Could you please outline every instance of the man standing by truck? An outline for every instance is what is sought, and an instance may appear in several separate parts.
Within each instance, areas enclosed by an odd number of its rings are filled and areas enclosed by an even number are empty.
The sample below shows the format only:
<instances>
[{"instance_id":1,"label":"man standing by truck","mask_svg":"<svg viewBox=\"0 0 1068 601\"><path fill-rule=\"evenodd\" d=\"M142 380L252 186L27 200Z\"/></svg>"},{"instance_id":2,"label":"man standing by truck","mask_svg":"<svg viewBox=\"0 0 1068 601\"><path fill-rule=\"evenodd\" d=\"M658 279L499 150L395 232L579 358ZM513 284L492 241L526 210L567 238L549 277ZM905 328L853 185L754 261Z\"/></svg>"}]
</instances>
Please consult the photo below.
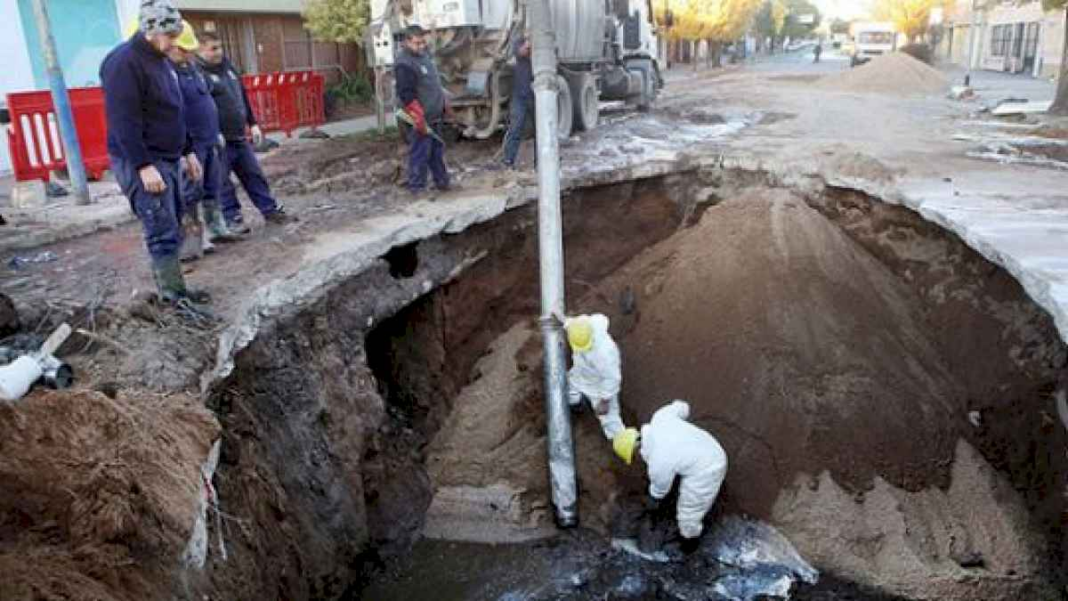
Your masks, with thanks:
<instances>
[{"instance_id":1,"label":"man standing by truck","mask_svg":"<svg viewBox=\"0 0 1068 601\"><path fill-rule=\"evenodd\" d=\"M218 108L220 128L225 140L225 160L222 171L221 201L222 209L230 231L235 234L245 234L250 231L244 223L240 205L230 174L236 175L253 203L269 224L283 225L294 220L284 210L271 195L269 185L247 136L246 128L250 129L254 143L262 141L263 135L253 113L239 73L225 57L221 41L217 35L206 31L202 36L199 54L204 68L213 86L212 94Z\"/></svg>"},{"instance_id":2,"label":"man standing by truck","mask_svg":"<svg viewBox=\"0 0 1068 601\"><path fill-rule=\"evenodd\" d=\"M405 29L403 47L396 60L394 68L397 97L412 123L409 139L409 152L407 188L412 195L419 195L425 191L427 184L427 170L432 175L436 189L447 192L450 188L450 178L444 162L444 144L440 138L446 109L446 97L436 65L427 51L426 33L420 26L414 25Z\"/></svg>"},{"instance_id":3,"label":"man standing by truck","mask_svg":"<svg viewBox=\"0 0 1068 601\"><path fill-rule=\"evenodd\" d=\"M532 89L533 77L531 54L531 45L529 39L522 37L516 40L514 52L515 58L515 66L513 72L513 83L510 107L509 127L505 137L505 142L503 164L508 168L514 168L528 117L533 113L535 97Z\"/></svg>"},{"instance_id":4,"label":"man standing by truck","mask_svg":"<svg viewBox=\"0 0 1068 601\"><path fill-rule=\"evenodd\" d=\"M183 101L177 75L166 55L184 28L181 15L170 0L142 0L140 10L138 31L107 55L102 64L100 73L104 95L108 132L108 150L112 171L135 213L141 221L161 302L179 307L188 307L187 303L203 303L211 300L207 294L186 287L179 260L179 253L183 238L180 224L182 213L181 179L182 160L191 179L200 180L201 166L193 150L184 120Z\"/></svg>"}]
</instances>

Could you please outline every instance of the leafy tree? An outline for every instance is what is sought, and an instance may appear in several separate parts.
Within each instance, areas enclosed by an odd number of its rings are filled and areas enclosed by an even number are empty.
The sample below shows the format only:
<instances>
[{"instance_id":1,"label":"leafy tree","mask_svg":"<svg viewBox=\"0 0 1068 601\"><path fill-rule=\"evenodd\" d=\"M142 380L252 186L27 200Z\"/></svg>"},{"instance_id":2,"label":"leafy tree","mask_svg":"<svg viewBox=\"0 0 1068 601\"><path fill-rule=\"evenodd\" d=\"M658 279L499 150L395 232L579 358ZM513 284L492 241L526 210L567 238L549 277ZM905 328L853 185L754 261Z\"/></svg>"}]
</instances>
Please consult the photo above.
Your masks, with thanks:
<instances>
[{"instance_id":1,"label":"leafy tree","mask_svg":"<svg viewBox=\"0 0 1068 601\"><path fill-rule=\"evenodd\" d=\"M782 34L785 23L787 11L786 7L782 0L764 0L755 17L753 27L758 37L758 42L761 46L767 38L772 40L771 49L773 50Z\"/></svg>"},{"instance_id":2,"label":"leafy tree","mask_svg":"<svg viewBox=\"0 0 1068 601\"><path fill-rule=\"evenodd\" d=\"M832 22L830 26L830 30L832 34L849 34L850 30L850 23L842 19L835 18Z\"/></svg>"},{"instance_id":3,"label":"leafy tree","mask_svg":"<svg viewBox=\"0 0 1068 601\"><path fill-rule=\"evenodd\" d=\"M340 43L353 43L362 44L364 40L364 33L370 19L370 11L369 0L307 0L304 13L305 28L309 30L315 39Z\"/></svg>"},{"instance_id":4,"label":"leafy tree","mask_svg":"<svg viewBox=\"0 0 1068 601\"><path fill-rule=\"evenodd\" d=\"M793 39L802 39L810 36L820 25L822 16L818 8L808 0L785 0L786 17L782 30L782 35Z\"/></svg>"},{"instance_id":5,"label":"leafy tree","mask_svg":"<svg viewBox=\"0 0 1068 601\"><path fill-rule=\"evenodd\" d=\"M892 22L898 31L906 35L910 44L915 42L925 34L929 26L932 9L947 4L946 0L878 0L875 13L877 18Z\"/></svg>"}]
</instances>

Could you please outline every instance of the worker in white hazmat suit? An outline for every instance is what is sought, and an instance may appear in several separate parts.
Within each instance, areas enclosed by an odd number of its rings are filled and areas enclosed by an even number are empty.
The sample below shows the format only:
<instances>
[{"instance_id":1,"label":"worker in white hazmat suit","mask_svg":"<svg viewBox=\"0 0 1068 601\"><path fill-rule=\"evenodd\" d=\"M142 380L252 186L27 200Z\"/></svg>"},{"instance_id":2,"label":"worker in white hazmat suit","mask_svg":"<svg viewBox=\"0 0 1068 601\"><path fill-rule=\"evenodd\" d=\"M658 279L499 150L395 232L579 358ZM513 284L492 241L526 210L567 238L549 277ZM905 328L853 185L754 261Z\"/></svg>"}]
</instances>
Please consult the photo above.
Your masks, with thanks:
<instances>
[{"instance_id":1,"label":"worker in white hazmat suit","mask_svg":"<svg viewBox=\"0 0 1068 601\"><path fill-rule=\"evenodd\" d=\"M621 355L618 347L608 332L609 320L604 314L574 316L565 320L564 325L572 351L573 365L568 374L568 400L572 407L578 406L584 397L590 402L601 424L604 435L610 441L626 428L620 416L619 394L621 385Z\"/></svg>"},{"instance_id":2,"label":"worker in white hazmat suit","mask_svg":"<svg viewBox=\"0 0 1068 601\"><path fill-rule=\"evenodd\" d=\"M677 475L680 479L679 495L676 516L682 538L694 543L703 531L703 519L715 502L726 474L728 462L724 450L713 436L704 430L688 422L691 407L684 401L676 400L656 411L649 424L642 426L640 434L633 428L627 429L617 437L613 444L615 451L627 464L631 463L635 449L639 447L642 458L647 465L650 482L649 494L656 501L663 500L669 493Z\"/></svg>"}]
</instances>

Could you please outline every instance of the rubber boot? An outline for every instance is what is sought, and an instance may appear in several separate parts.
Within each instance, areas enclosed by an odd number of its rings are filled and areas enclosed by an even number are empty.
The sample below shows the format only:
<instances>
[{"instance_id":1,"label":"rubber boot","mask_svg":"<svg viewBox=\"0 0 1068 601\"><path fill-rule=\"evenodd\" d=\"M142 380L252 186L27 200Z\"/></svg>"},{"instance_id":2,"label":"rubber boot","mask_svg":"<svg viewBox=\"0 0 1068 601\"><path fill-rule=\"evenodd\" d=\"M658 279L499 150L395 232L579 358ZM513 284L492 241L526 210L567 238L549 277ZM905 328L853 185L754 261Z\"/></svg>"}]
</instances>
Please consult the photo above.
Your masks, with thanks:
<instances>
[{"instance_id":1,"label":"rubber boot","mask_svg":"<svg viewBox=\"0 0 1068 601\"><path fill-rule=\"evenodd\" d=\"M153 259L153 270L161 302L176 305L184 301L202 304L211 302L210 295L202 291L187 288L181 269L180 260L176 255L162 258Z\"/></svg>"},{"instance_id":2,"label":"rubber boot","mask_svg":"<svg viewBox=\"0 0 1068 601\"><path fill-rule=\"evenodd\" d=\"M193 204L186 212L183 218L183 241L180 253L180 259L183 263L197 260L203 257L204 253L204 249L202 243L202 227L199 220L197 206Z\"/></svg>"},{"instance_id":3,"label":"rubber boot","mask_svg":"<svg viewBox=\"0 0 1068 601\"><path fill-rule=\"evenodd\" d=\"M213 201L203 201L203 214L206 227L207 238L213 243L230 243L239 241L242 238L229 230L224 217L217 204Z\"/></svg>"}]
</instances>

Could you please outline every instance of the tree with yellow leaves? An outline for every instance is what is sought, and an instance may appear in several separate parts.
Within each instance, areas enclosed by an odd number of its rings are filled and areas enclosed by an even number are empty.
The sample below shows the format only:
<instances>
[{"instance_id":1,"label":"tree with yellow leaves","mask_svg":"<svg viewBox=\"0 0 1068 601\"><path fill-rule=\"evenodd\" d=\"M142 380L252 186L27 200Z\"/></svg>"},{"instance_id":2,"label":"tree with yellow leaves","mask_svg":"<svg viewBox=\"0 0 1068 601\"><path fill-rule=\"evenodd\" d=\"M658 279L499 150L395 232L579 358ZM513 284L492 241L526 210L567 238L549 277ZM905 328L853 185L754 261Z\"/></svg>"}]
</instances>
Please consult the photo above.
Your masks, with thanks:
<instances>
[{"instance_id":1,"label":"tree with yellow leaves","mask_svg":"<svg viewBox=\"0 0 1068 601\"><path fill-rule=\"evenodd\" d=\"M953 7L953 0L878 0L875 13L878 19L889 21L893 23L898 31L906 35L910 43L915 42L927 32L930 22L930 18L932 10L939 7Z\"/></svg>"},{"instance_id":2,"label":"tree with yellow leaves","mask_svg":"<svg viewBox=\"0 0 1068 601\"><path fill-rule=\"evenodd\" d=\"M659 23L670 22L672 26L668 30L668 38L678 46L678 42L690 42L692 47L693 43L703 39L709 42L710 58L714 57L718 65L718 52L724 43L733 42L742 36L751 24L764 0L654 0L654 10ZM671 14L671 20L667 19L667 14Z\"/></svg>"}]
</instances>

